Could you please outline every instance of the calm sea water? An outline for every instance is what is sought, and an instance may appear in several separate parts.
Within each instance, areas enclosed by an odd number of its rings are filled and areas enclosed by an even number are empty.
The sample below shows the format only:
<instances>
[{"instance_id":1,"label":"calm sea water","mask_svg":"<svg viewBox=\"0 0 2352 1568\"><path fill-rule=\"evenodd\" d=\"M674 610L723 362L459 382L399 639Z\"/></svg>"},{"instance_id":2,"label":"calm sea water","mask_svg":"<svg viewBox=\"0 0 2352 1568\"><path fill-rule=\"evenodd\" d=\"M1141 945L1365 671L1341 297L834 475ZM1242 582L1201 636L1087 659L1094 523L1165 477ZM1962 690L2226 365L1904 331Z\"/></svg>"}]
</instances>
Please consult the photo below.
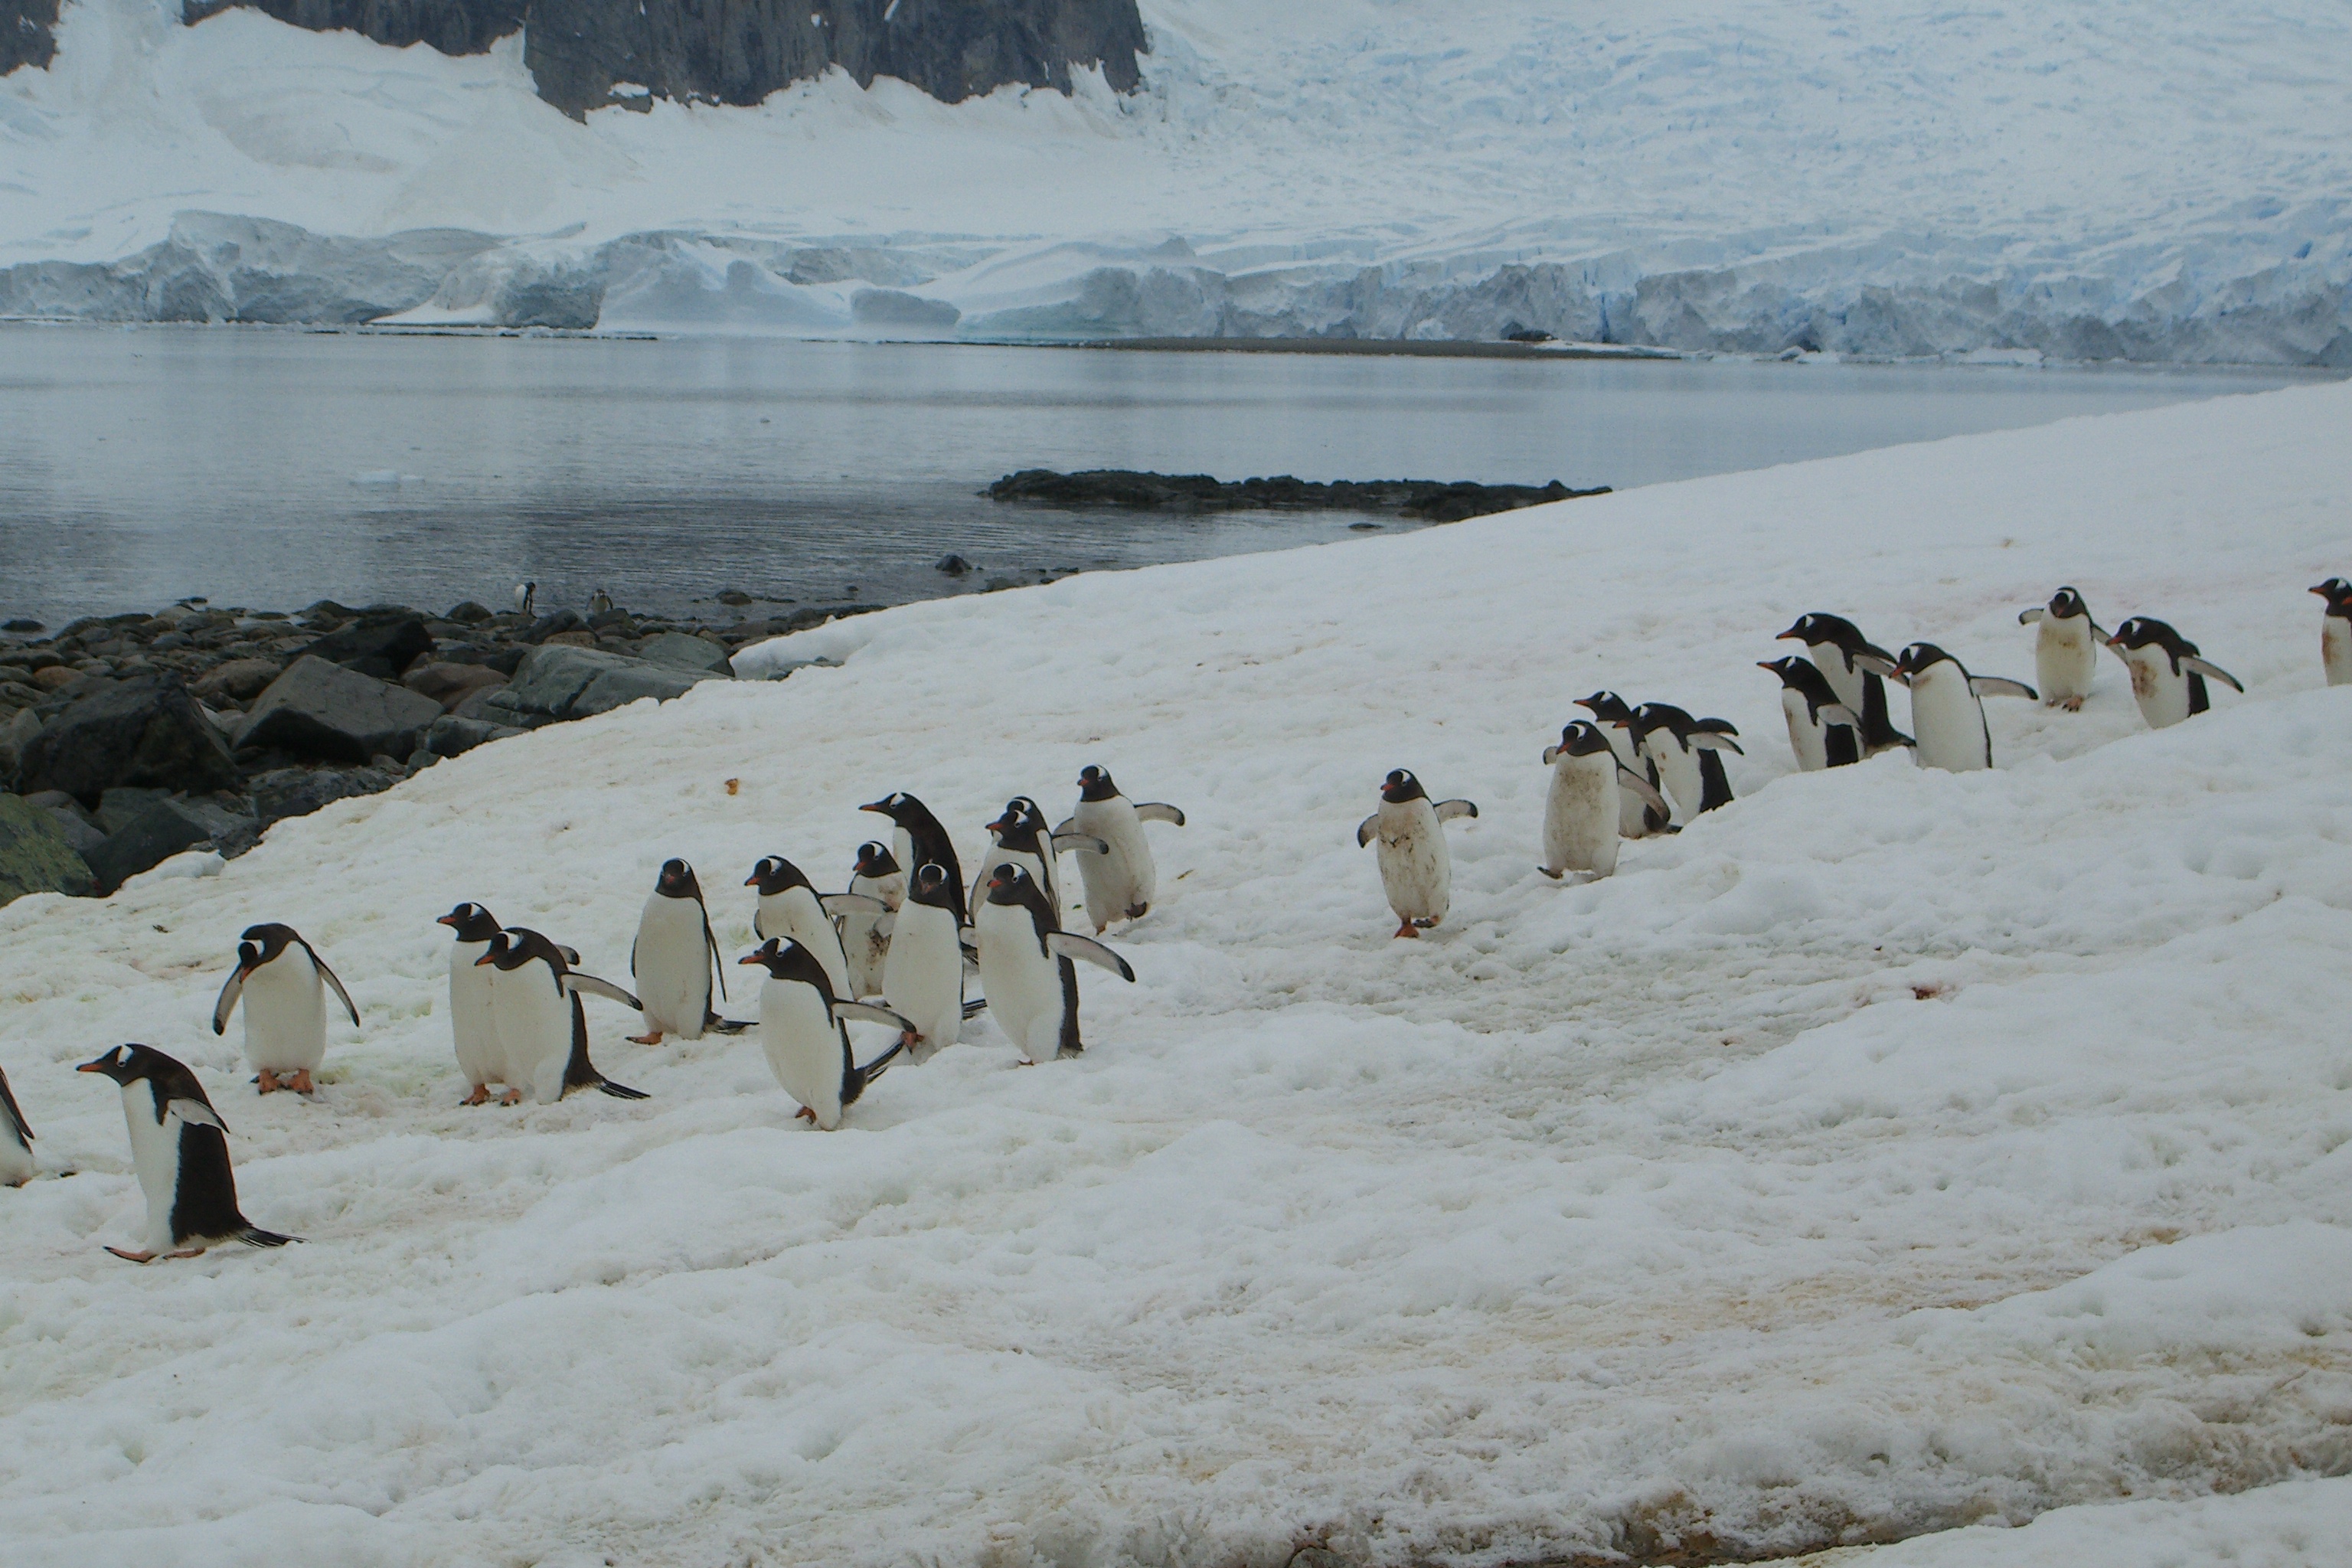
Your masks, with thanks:
<instances>
[{"instance_id":1,"label":"calm sea water","mask_svg":"<svg viewBox=\"0 0 2352 1568\"><path fill-rule=\"evenodd\" d=\"M638 610L723 614L709 600L726 588L793 603L898 602L1049 570L1131 566L1349 537L1352 515L1112 515L1001 506L978 492L1011 469L1111 467L1319 479L1404 478L1630 487L1912 441L2285 385L2292 374L1444 359L712 341L394 336L262 330L0 327L0 613L47 619L156 606L185 595L256 608L393 600L439 608L469 597L503 607L518 580L537 579L541 609L582 603L598 586ZM979 567L960 584L931 569L950 551Z\"/></svg>"}]
</instances>

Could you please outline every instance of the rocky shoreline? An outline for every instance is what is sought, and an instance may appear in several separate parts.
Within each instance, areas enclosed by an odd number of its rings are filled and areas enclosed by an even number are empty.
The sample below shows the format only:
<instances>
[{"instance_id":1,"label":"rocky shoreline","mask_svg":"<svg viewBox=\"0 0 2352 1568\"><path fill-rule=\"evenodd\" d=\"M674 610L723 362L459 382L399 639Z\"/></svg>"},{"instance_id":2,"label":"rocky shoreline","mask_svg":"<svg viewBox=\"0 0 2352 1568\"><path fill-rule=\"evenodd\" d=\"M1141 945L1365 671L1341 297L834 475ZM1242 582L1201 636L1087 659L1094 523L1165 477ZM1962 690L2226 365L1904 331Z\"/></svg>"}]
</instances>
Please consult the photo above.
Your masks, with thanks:
<instances>
[{"instance_id":1,"label":"rocky shoreline","mask_svg":"<svg viewBox=\"0 0 2352 1568\"><path fill-rule=\"evenodd\" d=\"M441 615L390 604L355 609L325 600L295 613L220 608L193 598L155 612L82 618L55 632L24 618L0 624L0 905L35 890L100 897L176 853L207 847L227 858L249 849L275 822L313 812L333 800L376 792L483 743L611 710L645 697L674 698L702 680L735 678L730 656L741 647L878 605L835 605L719 625L608 609L531 616L464 603Z\"/></svg>"},{"instance_id":2,"label":"rocky shoreline","mask_svg":"<svg viewBox=\"0 0 2352 1568\"><path fill-rule=\"evenodd\" d=\"M1394 516L1412 521L1442 524L1526 507L1609 493L1609 486L1576 490L1556 479L1544 486L1487 485L1465 481L1394 480L1311 482L1286 476L1223 482L1209 475L1171 475L1133 470L1089 470L1069 473L1031 468L1000 478L986 491L992 500L1071 507L1108 506L1135 510L1162 509L1191 511L1261 510L1336 510Z\"/></svg>"}]
</instances>

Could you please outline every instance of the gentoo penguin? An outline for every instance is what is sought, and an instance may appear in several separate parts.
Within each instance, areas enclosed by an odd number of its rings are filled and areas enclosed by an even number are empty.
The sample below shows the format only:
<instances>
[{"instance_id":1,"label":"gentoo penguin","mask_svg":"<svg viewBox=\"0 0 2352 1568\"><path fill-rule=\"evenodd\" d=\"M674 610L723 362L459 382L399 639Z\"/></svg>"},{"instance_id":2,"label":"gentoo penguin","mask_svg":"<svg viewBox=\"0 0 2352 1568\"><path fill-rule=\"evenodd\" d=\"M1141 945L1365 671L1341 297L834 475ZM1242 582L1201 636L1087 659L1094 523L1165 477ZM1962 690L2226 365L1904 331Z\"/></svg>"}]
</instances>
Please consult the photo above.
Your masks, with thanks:
<instances>
[{"instance_id":1,"label":"gentoo penguin","mask_svg":"<svg viewBox=\"0 0 2352 1568\"><path fill-rule=\"evenodd\" d=\"M1016 796L1007 802L1003 815L987 825L992 846L983 858L979 876L983 885L998 868L1011 863L1022 866L1044 891L1058 924L1065 908L1058 866L1059 855L1076 850L1087 854L1107 854L1108 845L1095 836L1076 833L1059 835L1048 829L1043 812L1033 797Z\"/></svg>"},{"instance_id":2,"label":"gentoo penguin","mask_svg":"<svg viewBox=\"0 0 2352 1568\"><path fill-rule=\"evenodd\" d=\"M278 1247L301 1238L261 1230L240 1213L226 1140L226 1129L194 1075L183 1063L148 1046L128 1043L78 1067L79 1071L104 1074L121 1086L135 1171L148 1205L143 1250L105 1249L130 1261L146 1263L160 1256L195 1257L210 1246L233 1240L256 1247Z\"/></svg>"},{"instance_id":3,"label":"gentoo penguin","mask_svg":"<svg viewBox=\"0 0 2352 1568\"><path fill-rule=\"evenodd\" d=\"M1893 676L1909 688L1917 764L1956 772L1985 769L1993 766L1989 731L1980 700L1985 695L2037 697L2033 689L2015 680L1971 676L1957 658L1935 645L1920 642L1906 646L1893 668Z\"/></svg>"},{"instance_id":4,"label":"gentoo penguin","mask_svg":"<svg viewBox=\"0 0 2352 1568\"><path fill-rule=\"evenodd\" d=\"M895 792L881 800L862 805L859 809L886 816L894 822L893 856L901 867L919 867L924 864L939 864L945 873L960 910L969 910L964 877L950 834L920 800L904 792Z\"/></svg>"},{"instance_id":5,"label":"gentoo penguin","mask_svg":"<svg viewBox=\"0 0 2352 1568\"><path fill-rule=\"evenodd\" d=\"M848 892L877 901L882 907L882 913L844 911L835 922L845 957L852 995L860 998L882 994L884 967L894 925L892 918L902 906L908 889L908 877L886 846L877 841L860 845Z\"/></svg>"},{"instance_id":6,"label":"gentoo penguin","mask_svg":"<svg viewBox=\"0 0 2352 1568\"><path fill-rule=\"evenodd\" d=\"M1840 701L1861 717L1864 755L1911 743L1910 738L1893 729L1883 677L1895 662L1895 657L1867 641L1852 621L1826 613L1810 613L1801 616L1775 640L1801 639L1812 661L1828 679Z\"/></svg>"},{"instance_id":7,"label":"gentoo penguin","mask_svg":"<svg viewBox=\"0 0 2352 1568\"><path fill-rule=\"evenodd\" d=\"M1099 964L1132 984L1134 973L1122 958L1092 939L1061 931L1045 897L1024 868L1016 863L1001 866L992 876L975 921L981 975L990 1011L1027 1065L1046 1057L1071 1058L1082 1054L1075 958Z\"/></svg>"},{"instance_id":8,"label":"gentoo penguin","mask_svg":"<svg viewBox=\"0 0 2352 1568\"><path fill-rule=\"evenodd\" d=\"M599 587L593 593L590 602L590 614L600 615L610 612L614 607L614 602L606 589Z\"/></svg>"},{"instance_id":9,"label":"gentoo penguin","mask_svg":"<svg viewBox=\"0 0 2352 1568\"><path fill-rule=\"evenodd\" d=\"M1156 889L1156 866L1141 824L1153 821L1185 826L1184 813L1168 803L1132 803L1122 795L1105 768L1088 764L1078 776L1080 798L1072 816L1053 831L1055 845L1090 837L1101 846L1100 851L1078 842L1076 857L1085 892L1085 907L1098 936L1113 920L1140 918L1148 911Z\"/></svg>"},{"instance_id":10,"label":"gentoo penguin","mask_svg":"<svg viewBox=\"0 0 2352 1568\"><path fill-rule=\"evenodd\" d=\"M507 1103L513 1103L526 1091L541 1103L553 1103L578 1088L593 1087L615 1099L646 1099L646 1093L607 1080L591 1063L582 995L597 994L641 1010L640 1000L607 982L571 970L567 951L528 928L509 928L498 932L477 965L492 970L491 1006L509 1074Z\"/></svg>"},{"instance_id":11,"label":"gentoo penguin","mask_svg":"<svg viewBox=\"0 0 2352 1568\"><path fill-rule=\"evenodd\" d=\"M535 594L536 584L535 580L518 584L514 590L513 600L517 612L527 616L535 616Z\"/></svg>"},{"instance_id":12,"label":"gentoo penguin","mask_svg":"<svg viewBox=\"0 0 2352 1568\"><path fill-rule=\"evenodd\" d=\"M1601 727L1588 721L1575 721L1564 727L1559 744L1546 748L1541 760L1553 769L1543 825L1545 860L1538 868L1556 880L1573 869L1595 879L1610 876L1616 867L1621 839L1620 788L1664 808L1664 800L1645 778L1622 766Z\"/></svg>"},{"instance_id":13,"label":"gentoo penguin","mask_svg":"<svg viewBox=\"0 0 2352 1568\"><path fill-rule=\"evenodd\" d=\"M903 1040L914 1063L925 1062L940 1048L956 1043L967 1011L963 994L965 979L961 943L961 912L951 908L944 869L932 863L920 868L898 913L883 970L881 992L887 1007L908 1019L910 1033Z\"/></svg>"},{"instance_id":14,"label":"gentoo penguin","mask_svg":"<svg viewBox=\"0 0 2352 1568\"><path fill-rule=\"evenodd\" d=\"M2327 684L2333 686L2352 683L2352 583L2336 576L2308 590L2326 600L2322 630L2322 658Z\"/></svg>"},{"instance_id":15,"label":"gentoo penguin","mask_svg":"<svg viewBox=\"0 0 2352 1568\"><path fill-rule=\"evenodd\" d=\"M906 1018L886 1009L835 997L824 966L806 949L790 938L771 938L757 951L738 962L767 970L761 998L761 1037L765 1056L781 1086L802 1105L798 1114L825 1131L837 1129L844 1112L888 1066L913 1030ZM856 1063L845 1025L845 1018L887 1024L900 1029L900 1039L862 1067Z\"/></svg>"},{"instance_id":16,"label":"gentoo penguin","mask_svg":"<svg viewBox=\"0 0 2352 1568\"><path fill-rule=\"evenodd\" d=\"M489 1100L488 1085L494 1082L508 1086L509 1104L520 1096L509 1076L492 1010L490 971L478 964L500 928L495 917L484 907L471 901L460 903L436 921L451 928L456 938L448 958L450 1019L456 1058L471 1088L464 1105L478 1106Z\"/></svg>"},{"instance_id":17,"label":"gentoo penguin","mask_svg":"<svg viewBox=\"0 0 2352 1568\"><path fill-rule=\"evenodd\" d=\"M1738 730L1725 720L1694 717L1687 710L1671 704L1646 702L1634 709L1627 726L1639 752L1654 763L1664 789L1680 809L1685 821L1730 803L1733 795L1719 752L1726 750L1744 754L1734 738Z\"/></svg>"},{"instance_id":18,"label":"gentoo penguin","mask_svg":"<svg viewBox=\"0 0 2352 1568\"><path fill-rule=\"evenodd\" d=\"M2037 679L2043 703L2077 712L2094 684L2099 647L2106 642L2109 635L2094 622L2082 597L2073 586L2061 586L2045 605L2020 612L2020 625L2036 625L2035 654Z\"/></svg>"},{"instance_id":19,"label":"gentoo penguin","mask_svg":"<svg viewBox=\"0 0 2352 1568\"><path fill-rule=\"evenodd\" d=\"M1401 922L1396 937L1412 938L1441 922L1450 903L1450 858L1440 824L1459 817L1477 817L1477 806L1464 798L1432 804L1418 778L1404 769L1390 771L1381 787L1381 807L1360 825L1356 840L1360 847L1378 840L1377 859L1386 898Z\"/></svg>"},{"instance_id":20,"label":"gentoo penguin","mask_svg":"<svg viewBox=\"0 0 2352 1568\"><path fill-rule=\"evenodd\" d=\"M722 963L697 877L688 862L673 858L664 863L644 909L631 952L631 972L644 1011L645 1034L629 1037L636 1044L659 1045L667 1033L698 1040L709 1026L725 1023L709 1005L713 973ZM719 982L720 997L725 996L723 976Z\"/></svg>"},{"instance_id":21,"label":"gentoo penguin","mask_svg":"<svg viewBox=\"0 0 2352 1568\"><path fill-rule=\"evenodd\" d=\"M1759 668L1773 672L1782 682L1781 702L1792 748L1801 771L1821 771L1828 767L1849 764L1860 761L1860 717L1841 701L1822 670L1808 659L1789 656L1774 661L1759 661Z\"/></svg>"},{"instance_id":22,"label":"gentoo penguin","mask_svg":"<svg viewBox=\"0 0 2352 1568\"><path fill-rule=\"evenodd\" d=\"M1654 797L1661 784L1655 764L1641 753L1630 729L1633 707L1616 693L1603 689L1573 702L1591 711L1620 765L1647 782ZM1671 810L1662 803L1654 805L1636 793L1626 793L1620 797L1620 837L1633 838L1679 831L1671 822Z\"/></svg>"},{"instance_id":23,"label":"gentoo penguin","mask_svg":"<svg viewBox=\"0 0 2352 1568\"><path fill-rule=\"evenodd\" d=\"M331 984L357 1028L361 1017L338 977L290 925L266 923L250 926L241 934L237 965L222 988L211 1022L216 1037L224 1033L228 1017L245 992L246 1055L257 1075L258 1092L265 1095L284 1087L305 1096L314 1091L311 1075L322 1061L326 1042L325 987Z\"/></svg>"},{"instance_id":24,"label":"gentoo penguin","mask_svg":"<svg viewBox=\"0 0 2352 1568\"><path fill-rule=\"evenodd\" d=\"M858 895L820 895L796 865L778 856L761 858L744 885L758 888L760 898L753 922L755 934L762 939L787 938L811 952L824 967L835 996L850 997L851 986L847 956L834 915L845 912L882 913L880 900Z\"/></svg>"},{"instance_id":25,"label":"gentoo penguin","mask_svg":"<svg viewBox=\"0 0 2352 1568\"><path fill-rule=\"evenodd\" d=\"M37 1166L29 1145L36 1138L8 1084L5 1071L0 1071L0 1184L20 1187L35 1176Z\"/></svg>"},{"instance_id":26,"label":"gentoo penguin","mask_svg":"<svg viewBox=\"0 0 2352 1568\"><path fill-rule=\"evenodd\" d=\"M2136 616L2121 623L2108 644L2122 655L2129 670L2135 700L2150 728L2166 728L2210 707L2204 679L2210 676L2242 693L2243 688L2235 678L2200 657L2199 648L2165 622Z\"/></svg>"}]
</instances>

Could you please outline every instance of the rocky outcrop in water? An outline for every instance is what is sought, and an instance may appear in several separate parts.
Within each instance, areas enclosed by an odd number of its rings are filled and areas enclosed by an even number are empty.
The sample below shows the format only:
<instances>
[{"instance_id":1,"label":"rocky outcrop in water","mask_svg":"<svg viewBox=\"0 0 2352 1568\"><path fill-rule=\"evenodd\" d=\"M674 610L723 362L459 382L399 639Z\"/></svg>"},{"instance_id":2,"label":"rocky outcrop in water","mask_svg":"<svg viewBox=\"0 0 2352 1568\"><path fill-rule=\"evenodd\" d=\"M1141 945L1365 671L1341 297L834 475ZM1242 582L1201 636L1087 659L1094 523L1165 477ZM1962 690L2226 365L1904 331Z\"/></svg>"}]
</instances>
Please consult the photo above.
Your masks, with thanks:
<instances>
[{"instance_id":1,"label":"rocky outcrop in water","mask_svg":"<svg viewBox=\"0 0 2352 1568\"><path fill-rule=\"evenodd\" d=\"M1609 493L1609 487L1574 490L1556 479L1542 487L1412 480L1311 482L1287 476L1223 482L1208 475L1171 475L1129 470L1091 470L1070 473L1032 468L1005 476L988 488L992 500L1072 507L1108 506L1128 510L1168 510L1197 512L1239 510L1338 510L1396 516L1418 521L1446 522L1555 501Z\"/></svg>"},{"instance_id":2,"label":"rocky outcrop in water","mask_svg":"<svg viewBox=\"0 0 2352 1568\"><path fill-rule=\"evenodd\" d=\"M954 103L1011 83L1068 91L1074 68L1099 68L1111 87L1126 92L1139 84L1137 57L1149 46L1135 0L185 0L184 16L191 25L236 5L252 6L291 25L315 30L348 29L395 47L423 42L446 54L471 54L521 26L527 62L543 99L576 117L604 106L646 107L652 98L744 105L837 67L866 87L880 75L906 80L941 100ZM0 7L37 4L43 0L0 0Z\"/></svg>"},{"instance_id":3,"label":"rocky outcrop in water","mask_svg":"<svg viewBox=\"0 0 2352 1568\"><path fill-rule=\"evenodd\" d=\"M22 66L46 67L56 53L53 30L58 16L58 0L0 0L0 77Z\"/></svg>"}]
</instances>

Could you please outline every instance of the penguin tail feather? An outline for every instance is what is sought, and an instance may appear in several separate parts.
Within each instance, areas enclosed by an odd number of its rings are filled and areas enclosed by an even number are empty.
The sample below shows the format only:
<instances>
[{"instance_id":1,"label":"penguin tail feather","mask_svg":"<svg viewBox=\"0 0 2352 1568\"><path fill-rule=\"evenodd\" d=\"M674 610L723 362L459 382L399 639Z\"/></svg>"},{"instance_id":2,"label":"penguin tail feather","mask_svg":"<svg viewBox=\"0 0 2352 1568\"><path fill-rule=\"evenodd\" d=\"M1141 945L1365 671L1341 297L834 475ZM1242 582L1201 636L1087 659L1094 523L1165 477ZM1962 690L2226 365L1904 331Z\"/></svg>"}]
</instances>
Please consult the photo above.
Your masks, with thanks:
<instances>
[{"instance_id":1,"label":"penguin tail feather","mask_svg":"<svg viewBox=\"0 0 2352 1568\"><path fill-rule=\"evenodd\" d=\"M608 1079L599 1079L593 1085L599 1091L608 1096L625 1100L644 1100L651 1097L647 1092L619 1084Z\"/></svg>"},{"instance_id":2,"label":"penguin tail feather","mask_svg":"<svg viewBox=\"0 0 2352 1568\"><path fill-rule=\"evenodd\" d=\"M305 1238L268 1231L249 1226L236 1234L236 1239L245 1245L257 1248L274 1248L302 1242Z\"/></svg>"},{"instance_id":3,"label":"penguin tail feather","mask_svg":"<svg viewBox=\"0 0 2352 1568\"><path fill-rule=\"evenodd\" d=\"M866 1085L869 1085L882 1075L905 1048L906 1039L902 1037L858 1069L861 1079Z\"/></svg>"}]
</instances>

